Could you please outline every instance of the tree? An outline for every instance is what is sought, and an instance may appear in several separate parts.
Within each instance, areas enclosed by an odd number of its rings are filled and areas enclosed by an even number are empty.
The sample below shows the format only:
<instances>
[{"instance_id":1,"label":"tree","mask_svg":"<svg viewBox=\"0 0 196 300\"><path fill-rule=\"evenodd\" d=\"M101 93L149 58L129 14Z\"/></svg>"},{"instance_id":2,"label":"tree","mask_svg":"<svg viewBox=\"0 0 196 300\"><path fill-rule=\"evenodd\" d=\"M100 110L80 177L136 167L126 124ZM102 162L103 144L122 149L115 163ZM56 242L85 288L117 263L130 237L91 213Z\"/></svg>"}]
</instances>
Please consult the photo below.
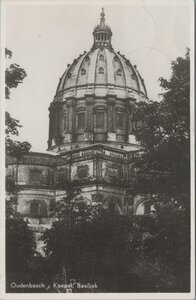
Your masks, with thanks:
<instances>
[{"instance_id":1,"label":"tree","mask_svg":"<svg viewBox=\"0 0 196 300\"><path fill-rule=\"evenodd\" d=\"M7 200L6 203L6 278L7 290L14 292L10 288L10 284L13 280L19 282L28 280L30 264L35 254L35 249L36 247L34 234L28 225L28 223L17 211L15 200ZM18 165L20 158L30 150L31 146L28 142L20 142L12 139L13 137L18 136L19 132L18 130L21 126L18 120L12 118L7 111L5 114L5 124L6 146L6 152L7 154L17 158L16 182L17 184ZM17 87L20 82L21 84L26 75L26 71L16 64L12 64L6 68L5 75L5 93L6 99L10 99L10 90ZM16 186L12 178L6 177L6 191L14 194L16 190ZM12 59L12 52L6 48L5 51L6 58Z\"/></svg>"},{"instance_id":2,"label":"tree","mask_svg":"<svg viewBox=\"0 0 196 300\"><path fill-rule=\"evenodd\" d=\"M58 278L58 282L67 283L67 276L70 280L70 273L73 273L74 268L79 259L80 253L79 247L81 240L80 233L81 235L81 228L86 224L91 221L93 216L96 212L97 207L91 207L83 202L83 200L80 194L80 190L73 188L70 184L70 187L66 190L67 196L55 203L54 208L54 216L56 217L56 221L52 225L51 229L47 230L44 234L43 239L45 243L45 252L48 259L48 263L51 267L51 271L54 280Z\"/></svg>"},{"instance_id":3,"label":"tree","mask_svg":"<svg viewBox=\"0 0 196 300\"><path fill-rule=\"evenodd\" d=\"M13 140L13 137L20 135L18 129L22 127L22 125L20 125L19 120L12 118L8 112L6 112L5 117L5 123L6 127L5 131L6 137L6 153L12 156L19 158L26 153L28 153L31 147L31 145L27 142L21 142ZM5 85L6 83L5 91L5 95L6 99L10 99L10 90L14 88L17 88L19 84L23 82L23 80L27 75L24 69L19 66L20 65L15 64L11 64L6 68L5 75ZM5 54L6 58L11 59L12 57L12 52L6 48L5 50Z\"/></svg>"},{"instance_id":4,"label":"tree","mask_svg":"<svg viewBox=\"0 0 196 300\"><path fill-rule=\"evenodd\" d=\"M9 200L10 201L6 201L6 282L8 291L14 291L10 288L10 284L12 281L19 282L23 282L28 281L28 276L32 259L36 253L35 251L36 247L35 238L33 231L29 228L28 223L16 210L15 203Z\"/></svg>"},{"instance_id":5,"label":"tree","mask_svg":"<svg viewBox=\"0 0 196 300\"><path fill-rule=\"evenodd\" d=\"M6 84L5 89L5 93L6 99L10 99L10 89L15 88L17 88L18 84L22 83L24 78L27 76L26 71L17 64L10 64L8 68L6 68L5 75L5 82ZM11 59L12 57L12 51L8 50L10 49L5 48L5 57Z\"/></svg>"},{"instance_id":6,"label":"tree","mask_svg":"<svg viewBox=\"0 0 196 300\"><path fill-rule=\"evenodd\" d=\"M72 278L78 282L86 284L87 282L96 283L98 287L93 290L89 289L80 289L74 288L74 292L117 292L130 291L133 287L134 278L129 273L128 267L132 260L134 249L132 244L131 233L133 226L133 221L129 217L117 215L105 209L99 204L90 205L84 201L79 192L72 188L67 191L67 197L57 202L55 206L56 220L50 229L45 232L43 238L45 245L45 252L50 268L51 280L56 281L62 284L69 284Z\"/></svg>"},{"instance_id":7,"label":"tree","mask_svg":"<svg viewBox=\"0 0 196 300\"><path fill-rule=\"evenodd\" d=\"M190 123L190 62L189 51L188 49L184 58L180 57L171 63L172 72L170 80L160 78L160 84L163 89L162 102L141 102L135 105L132 109L132 117L136 120L142 120L144 126L136 132L136 136L142 147L142 151L140 156L135 158L134 166L135 170L135 176L132 181L136 193L141 195L145 199L150 199L150 204L153 205L154 211L155 230L154 234L140 244L139 250L140 256L138 257L134 272L141 275L144 271L145 267L154 271L149 273L149 280L151 274L151 288L157 291L167 291L184 292L189 290L190 286ZM156 280L152 279L155 278L154 274L157 274ZM153 281L157 283L153 286Z\"/></svg>"},{"instance_id":8,"label":"tree","mask_svg":"<svg viewBox=\"0 0 196 300\"><path fill-rule=\"evenodd\" d=\"M137 188L140 192L151 193L160 192L172 195L189 194L189 185L190 179L189 175L190 165L189 161L190 157L189 153L190 149L190 130L189 125L190 121L189 114L190 90L190 75L189 77L190 67L189 51L188 49L185 58L177 58L172 64L172 75L170 80L160 79L160 85L165 91L162 95L164 99L160 102L140 102L133 107L131 112L134 119L141 119L146 126L135 132L136 136L144 151L140 157L136 159L135 166L137 170Z\"/></svg>"}]
</instances>

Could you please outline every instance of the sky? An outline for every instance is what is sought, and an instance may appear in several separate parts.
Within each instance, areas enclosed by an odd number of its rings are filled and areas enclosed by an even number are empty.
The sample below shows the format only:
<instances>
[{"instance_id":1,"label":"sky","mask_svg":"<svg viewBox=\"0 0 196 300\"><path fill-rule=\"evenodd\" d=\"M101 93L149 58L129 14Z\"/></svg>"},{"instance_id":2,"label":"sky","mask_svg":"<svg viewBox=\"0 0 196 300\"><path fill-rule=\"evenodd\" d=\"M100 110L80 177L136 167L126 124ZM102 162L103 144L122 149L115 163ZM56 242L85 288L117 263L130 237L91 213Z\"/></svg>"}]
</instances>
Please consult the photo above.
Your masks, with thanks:
<instances>
[{"instance_id":1,"label":"sky","mask_svg":"<svg viewBox=\"0 0 196 300\"><path fill-rule=\"evenodd\" d=\"M18 119L23 126L20 130L19 140L31 142L32 151L45 152L47 148L48 132L49 127L48 108L54 97L59 80L68 65L82 53L89 50L93 43L92 31L99 22L100 18L101 7L105 8L106 23L110 26L113 33L112 44L115 51L120 51L132 64L136 64L137 68L144 80L148 93L148 97L152 100L160 100L161 89L158 82L159 77L170 78L171 73L170 64L176 57L185 55L186 47L191 47L191 10L193 10L193 1L185 0L132 0L118 1L114 0L94 1L72 0L72 2L58 0L44 1L28 0L24 1L14 0L6 0L4 19L5 23L5 46L13 52L13 56L10 62L18 64L27 71L27 76L17 89L12 89L10 100L6 100L6 108L14 118Z\"/></svg>"}]
</instances>

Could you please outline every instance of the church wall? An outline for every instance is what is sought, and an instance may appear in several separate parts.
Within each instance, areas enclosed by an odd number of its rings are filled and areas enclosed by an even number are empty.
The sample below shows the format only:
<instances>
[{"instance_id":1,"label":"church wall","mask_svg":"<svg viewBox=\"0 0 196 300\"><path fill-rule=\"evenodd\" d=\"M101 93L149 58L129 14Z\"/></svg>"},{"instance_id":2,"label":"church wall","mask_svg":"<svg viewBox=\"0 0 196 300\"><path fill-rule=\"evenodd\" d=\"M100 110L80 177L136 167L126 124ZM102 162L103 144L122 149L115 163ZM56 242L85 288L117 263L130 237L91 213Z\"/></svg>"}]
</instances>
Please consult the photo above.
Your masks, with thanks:
<instances>
[{"instance_id":1,"label":"church wall","mask_svg":"<svg viewBox=\"0 0 196 300\"><path fill-rule=\"evenodd\" d=\"M41 221L47 223L47 219L50 215L51 206L54 202L59 200L66 196L66 184L71 180L81 188L82 196L91 203L99 201L105 207L113 203L116 211L122 214L140 214L147 209L139 204L143 201L140 196L131 197L128 193L128 180L132 175L132 171L131 161L128 162L134 154L124 152L120 152L101 146L78 150L63 157L56 156L56 165L51 166L29 165L12 165L8 166L8 174L10 175L14 173L14 177L18 179L18 183L20 190L17 194L17 209L22 215L33 219L44 219ZM65 184L65 190L60 190L58 186L58 182L61 178ZM37 215L32 215L31 207L37 208ZM16 169L18 169L18 176L16 177ZM33 161L31 155L29 160ZM88 159L86 155L92 157ZM33 170L33 179L31 173Z\"/></svg>"},{"instance_id":2,"label":"church wall","mask_svg":"<svg viewBox=\"0 0 196 300\"><path fill-rule=\"evenodd\" d=\"M38 215L35 216L38 217L46 217L50 215L50 206L55 200L55 195L53 190L45 190L33 189L29 189L27 190L20 190L17 194L17 211L23 215L24 216L33 217L34 216L30 209L31 205L31 203L38 203L39 206L38 211Z\"/></svg>"},{"instance_id":3,"label":"church wall","mask_svg":"<svg viewBox=\"0 0 196 300\"><path fill-rule=\"evenodd\" d=\"M20 165L17 167L18 166L13 166L14 170L18 169L17 181L19 185L24 185L37 186L37 185L46 187L50 187L51 183L52 185L53 177L53 169L50 167L45 166L29 165Z\"/></svg>"}]
</instances>

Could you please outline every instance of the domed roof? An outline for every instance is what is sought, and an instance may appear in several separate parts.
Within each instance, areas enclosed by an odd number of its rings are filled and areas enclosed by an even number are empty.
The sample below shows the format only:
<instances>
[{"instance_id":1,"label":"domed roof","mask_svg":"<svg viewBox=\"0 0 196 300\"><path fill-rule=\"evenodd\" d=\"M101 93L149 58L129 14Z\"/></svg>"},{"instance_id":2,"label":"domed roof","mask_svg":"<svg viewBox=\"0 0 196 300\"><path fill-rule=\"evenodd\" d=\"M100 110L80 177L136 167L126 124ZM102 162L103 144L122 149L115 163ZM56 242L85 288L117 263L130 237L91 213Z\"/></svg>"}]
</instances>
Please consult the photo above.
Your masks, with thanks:
<instances>
[{"instance_id":1,"label":"domed roof","mask_svg":"<svg viewBox=\"0 0 196 300\"><path fill-rule=\"evenodd\" d=\"M77 98L90 94L94 94L96 96L104 96L108 94L116 95L117 97L122 98L132 97L136 99L141 98L147 98L147 93L144 82L138 71L136 66L132 65L130 61L123 55L119 52L114 51L111 45L111 39L112 33L110 28L105 23L104 12L102 9L100 24L95 29L93 33L94 37L94 44L90 51L86 52L86 51L82 54L69 65L63 75L60 79L56 92L55 101L64 101L67 97L74 96Z\"/></svg>"}]
</instances>

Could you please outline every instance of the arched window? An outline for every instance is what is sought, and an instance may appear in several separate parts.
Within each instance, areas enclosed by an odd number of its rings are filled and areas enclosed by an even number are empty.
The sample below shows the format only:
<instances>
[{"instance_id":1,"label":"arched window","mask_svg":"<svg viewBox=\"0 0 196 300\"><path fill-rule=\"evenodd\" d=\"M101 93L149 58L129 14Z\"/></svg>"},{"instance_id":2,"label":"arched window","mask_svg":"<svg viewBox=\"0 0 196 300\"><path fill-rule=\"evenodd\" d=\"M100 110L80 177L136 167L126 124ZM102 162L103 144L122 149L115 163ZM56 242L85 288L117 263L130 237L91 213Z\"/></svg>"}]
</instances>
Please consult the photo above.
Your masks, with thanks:
<instances>
[{"instance_id":1,"label":"arched window","mask_svg":"<svg viewBox=\"0 0 196 300\"><path fill-rule=\"evenodd\" d=\"M86 70L87 69L83 68L81 70L81 75L85 75L86 74Z\"/></svg>"},{"instance_id":2,"label":"arched window","mask_svg":"<svg viewBox=\"0 0 196 300\"><path fill-rule=\"evenodd\" d=\"M121 112L116 112L116 128L119 129L124 130L125 128L125 113Z\"/></svg>"},{"instance_id":3,"label":"arched window","mask_svg":"<svg viewBox=\"0 0 196 300\"><path fill-rule=\"evenodd\" d=\"M104 74L104 69L105 68L101 67L99 69L99 74Z\"/></svg>"},{"instance_id":4,"label":"arched window","mask_svg":"<svg viewBox=\"0 0 196 300\"><path fill-rule=\"evenodd\" d=\"M118 58L115 54L114 59L115 60L113 61L118 62Z\"/></svg>"},{"instance_id":5,"label":"arched window","mask_svg":"<svg viewBox=\"0 0 196 300\"><path fill-rule=\"evenodd\" d=\"M122 75L122 70L120 69L117 70L117 75L120 76Z\"/></svg>"},{"instance_id":6,"label":"arched window","mask_svg":"<svg viewBox=\"0 0 196 300\"><path fill-rule=\"evenodd\" d=\"M85 111L80 111L82 112L78 112L77 117L77 126L78 130L84 130L85 128Z\"/></svg>"},{"instance_id":7,"label":"arched window","mask_svg":"<svg viewBox=\"0 0 196 300\"><path fill-rule=\"evenodd\" d=\"M43 201L34 200L30 202L30 216L33 217L43 217L47 216L47 204Z\"/></svg>"},{"instance_id":8,"label":"arched window","mask_svg":"<svg viewBox=\"0 0 196 300\"><path fill-rule=\"evenodd\" d=\"M30 215L31 217L35 217L39 216L40 211L39 206L39 202L37 201L32 201L30 204Z\"/></svg>"},{"instance_id":9,"label":"arched window","mask_svg":"<svg viewBox=\"0 0 196 300\"><path fill-rule=\"evenodd\" d=\"M99 60L104 60L104 56L105 55L101 54L100 53Z\"/></svg>"},{"instance_id":10,"label":"arched window","mask_svg":"<svg viewBox=\"0 0 196 300\"><path fill-rule=\"evenodd\" d=\"M100 129L104 128L104 123L105 115L104 111L96 111L96 128Z\"/></svg>"}]
</instances>

